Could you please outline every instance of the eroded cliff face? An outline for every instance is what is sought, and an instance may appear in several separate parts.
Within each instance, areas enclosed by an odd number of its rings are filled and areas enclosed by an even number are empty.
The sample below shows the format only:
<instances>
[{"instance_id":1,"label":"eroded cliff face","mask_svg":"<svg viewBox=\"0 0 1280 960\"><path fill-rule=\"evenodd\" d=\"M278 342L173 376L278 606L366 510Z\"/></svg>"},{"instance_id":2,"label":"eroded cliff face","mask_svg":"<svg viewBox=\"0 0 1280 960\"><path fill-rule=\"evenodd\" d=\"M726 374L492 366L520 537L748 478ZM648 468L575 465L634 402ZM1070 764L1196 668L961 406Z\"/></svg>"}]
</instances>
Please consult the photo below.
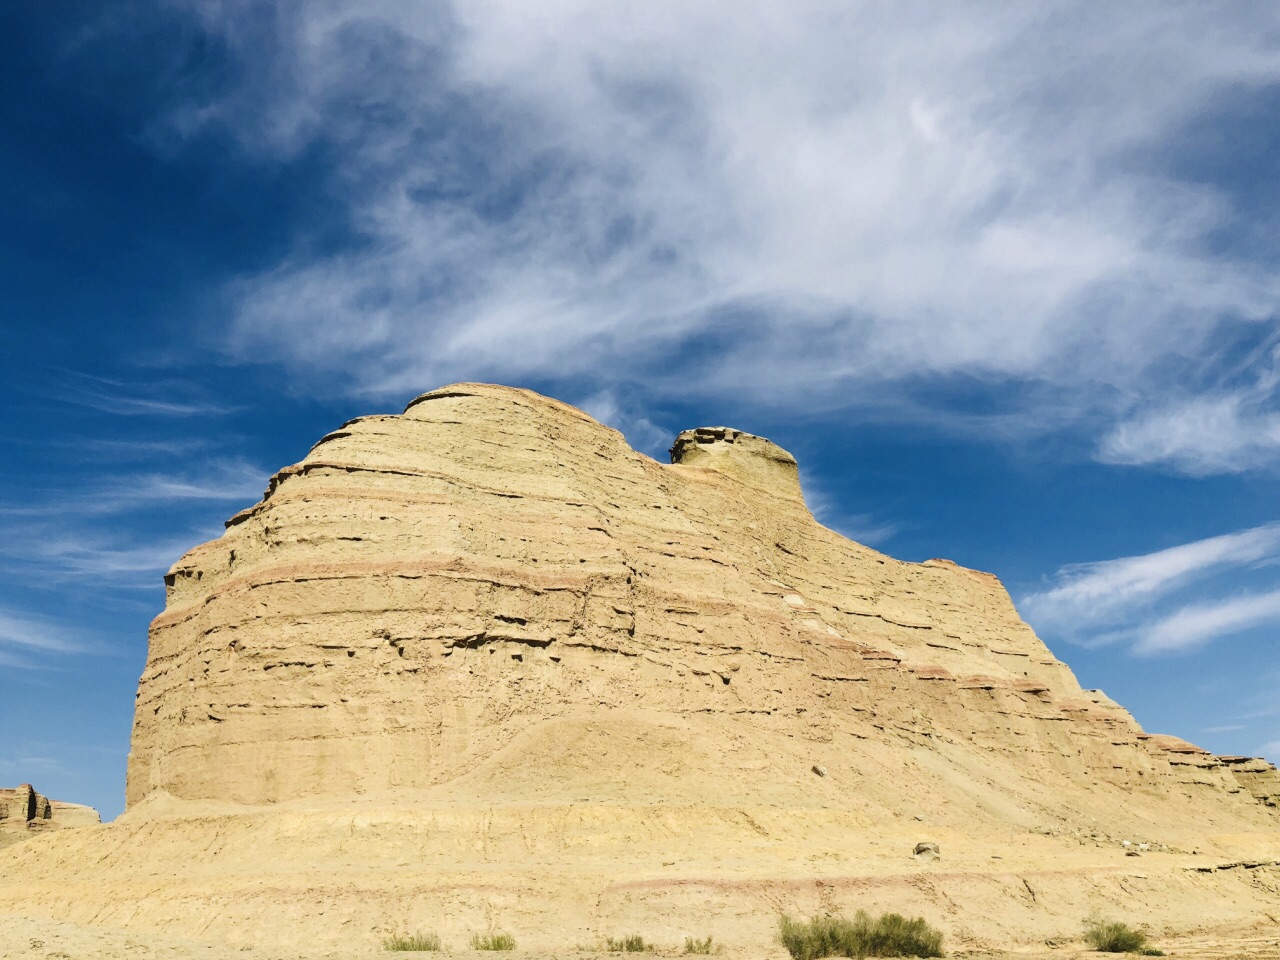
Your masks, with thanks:
<instances>
[{"instance_id":1,"label":"eroded cliff face","mask_svg":"<svg viewBox=\"0 0 1280 960\"><path fill-rule=\"evenodd\" d=\"M829 771L822 788L876 816L919 810L935 816L1097 833L1099 818L1116 830L1237 818L1243 829L1273 820L1274 767L1258 761L1214 757L1171 738L1151 737L1101 692L1085 690L1021 620L997 578L942 560L906 564L850 541L817 524L803 502L794 458L769 441L724 427L681 433L665 466L631 450L619 434L571 407L524 390L461 383L417 398L401 416L364 416L321 439L302 462L278 472L262 502L230 520L224 537L191 550L168 574L168 606L152 625L148 659L138 694L127 787L131 806L152 794L258 804L357 794L392 796L451 785L489 801L594 797L618 801L767 806L811 801L812 763Z\"/></svg>"},{"instance_id":2,"label":"eroded cliff face","mask_svg":"<svg viewBox=\"0 0 1280 960\"><path fill-rule=\"evenodd\" d=\"M70 826L88 826L100 823L100 817L96 811L87 806L52 800L40 794L29 784L22 784L15 788L0 788L0 847L6 842L44 832Z\"/></svg>"},{"instance_id":3,"label":"eroded cliff face","mask_svg":"<svg viewBox=\"0 0 1280 960\"><path fill-rule=\"evenodd\" d=\"M1072 939L1093 908L1172 931L1274 931L1280 872L1276 769L1262 760L1215 757L1177 738L1144 733L1118 704L1078 683L1021 620L997 579L943 560L906 564L846 540L816 523L804 505L794 458L769 441L720 426L679 435L669 465L653 462L578 410L526 391L463 383L419 397L401 416L362 417L321 440L302 462L279 472L262 502L231 519L224 537L191 551L170 570L167 610L155 620L137 702L126 814L102 829L54 831L0 851L0 900L22 903L26 915L144 931L194 931L228 945L378 953L387 935L432 930L453 946L498 929L551 956L631 932L663 945L711 935L735 956L776 955L778 915L888 910L927 917L958 950ZM922 839L942 846L937 862L912 855Z\"/></svg>"}]
</instances>

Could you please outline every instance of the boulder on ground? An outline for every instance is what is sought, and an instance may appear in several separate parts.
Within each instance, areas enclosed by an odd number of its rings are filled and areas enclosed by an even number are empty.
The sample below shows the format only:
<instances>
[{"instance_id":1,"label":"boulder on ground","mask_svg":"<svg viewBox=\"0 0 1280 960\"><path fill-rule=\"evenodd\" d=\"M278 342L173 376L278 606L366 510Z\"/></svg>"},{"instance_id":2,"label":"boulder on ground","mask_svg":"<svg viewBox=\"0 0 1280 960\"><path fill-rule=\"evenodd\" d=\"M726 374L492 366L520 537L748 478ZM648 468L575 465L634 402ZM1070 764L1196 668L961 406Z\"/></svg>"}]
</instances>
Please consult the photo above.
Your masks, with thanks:
<instances>
[{"instance_id":1,"label":"boulder on ground","mask_svg":"<svg viewBox=\"0 0 1280 960\"><path fill-rule=\"evenodd\" d=\"M916 844L913 853L916 858L923 860L936 860L940 858L940 844L930 841L924 841Z\"/></svg>"}]
</instances>

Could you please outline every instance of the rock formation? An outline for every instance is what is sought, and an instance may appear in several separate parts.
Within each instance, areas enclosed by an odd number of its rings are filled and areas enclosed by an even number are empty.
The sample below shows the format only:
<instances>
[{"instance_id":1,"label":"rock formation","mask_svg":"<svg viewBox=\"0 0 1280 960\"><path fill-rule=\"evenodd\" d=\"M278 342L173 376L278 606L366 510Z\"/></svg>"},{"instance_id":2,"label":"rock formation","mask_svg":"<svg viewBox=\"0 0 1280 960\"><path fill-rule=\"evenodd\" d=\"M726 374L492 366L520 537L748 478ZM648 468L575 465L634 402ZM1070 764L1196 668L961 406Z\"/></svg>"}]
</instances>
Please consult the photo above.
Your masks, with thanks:
<instances>
[{"instance_id":1,"label":"rock formation","mask_svg":"<svg viewBox=\"0 0 1280 960\"><path fill-rule=\"evenodd\" d=\"M30 784L22 784L16 788L8 789L0 789L0 827L11 829L40 829L52 822L52 804L47 798L37 793Z\"/></svg>"},{"instance_id":2,"label":"rock formation","mask_svg":"<svg viewBox=\"0 0 1280 960\"><path fill-rule=\"evenodd\" d=\"M641 929L647 939L711 933L756 947L772 938L778 909L831 909L843 903L923 912L978 942L1013 942L1077 924L1092 902L1116 897L1116 870L1173 925L1197 896L1198 923L1238 923L1280 889L1272 864L1280 855L1277 771L1264 761L1211 755L1176 738L1150 735L1101 691L1085 690L1023 622L997 578L941 559L907 564L850 541L816 523L804 504L795 458L771 442L727 427L701 428L677 436L668 466L631 450L620 435L568 405L518 389L462 383L417 397L402 414L357 418L320 440L302 461L275 474L262 501L230 519L223 537L189 551L167 574L167 609L154 621L137 699L125 816L107 831L134 856L100 859L96 840L45 847L42 862L8 864L62 916L92 915L97 923L188 924L254 940L288 937L278 919L306 917L305 936L351 943L424 922L444 931L525 924L522 943L553 945ZM923 832L947 851L937 865L911 854ZM135 893L164 887L177 860L186 872L172 895ZM1200 878L1199 867L1222 861L1240 869ZM1153 851L1126 861L1122 837ZM70 874L79 878L81 900L65 893Z\"/></svg>"},{"instance_id":3,"label":"rock formation","mask_svg":"<svg viewBox=\"0 0 1280 960\"><path fill-rule=\"evenodd\" d=\"M0 840L18 838L44 831L70 826L83 826L100 823L100 817L91 807L51 800L35 791L31 784L23 784L13 789L0 788Z\"/></svg>"},{"instance_id":4,"label":"rock formation","mask_svg":"<svg viewBox=\"0 0 1280 960\"><path fill-rule=\"evenodd\" d=\"M323 438L303 461L275 475L262 502L230 520L225 537L192 550L168 573L168 608L153 624L150 653L138 696L128 794L130 804L158 789L183 799L231 799L245 804L433 786L475 770L537 724L607 717L638 708L702 725L730 723L755 740L775 736L805 744L834 771L867 768L849 761L868 745L924 749L946 761L938 776L1010 768L996 788L1055 783L1135 789L1193 812L1245 806L1271 794L1239 783L1268 776L1269 764L1220 760L1175 738L1147 736L1124 710L1097 691L1085 691L1024 623L996 578L941 560L906 564L846 540L815 523L804 505L795 458L767 440L727 428L701 428L676 437L670 466L659 465L577 410L520 390L461 384L419 397L402 416L364 417ZM731 754L699 774L742 800L773 787L765 777L739 783ZM1044 796L1017 805L1020 818L1079 816L1081 798ZM681 772L643 789L684 793Z\"/></svg>"}]
</instances>

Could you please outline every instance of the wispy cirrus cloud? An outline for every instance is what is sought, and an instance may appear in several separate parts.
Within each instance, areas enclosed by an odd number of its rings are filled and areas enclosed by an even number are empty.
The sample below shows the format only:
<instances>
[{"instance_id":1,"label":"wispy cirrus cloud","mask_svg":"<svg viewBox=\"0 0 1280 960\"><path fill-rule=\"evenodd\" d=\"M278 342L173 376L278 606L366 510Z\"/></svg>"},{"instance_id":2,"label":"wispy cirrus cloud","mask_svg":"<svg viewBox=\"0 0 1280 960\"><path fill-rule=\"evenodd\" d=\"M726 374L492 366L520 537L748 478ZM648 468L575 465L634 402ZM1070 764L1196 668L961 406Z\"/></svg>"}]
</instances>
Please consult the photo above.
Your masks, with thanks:
<instances>
[{"instance_id":1,"label":"wispy cirrus cloud","mask_svg":"<svg viewBox=\"0 0 1280 960\"><path fill-rule=\"evenodd\" d=\"M923 388L947 377L992 387L1000 422L1023 437L1048 425L1094 436L1100 459L1201 473L1243 470L1277 460L1267 356L1252 358L1242 378L1218 349L1276 329L1277 251L1264 243L1224 248L1220 238L1258 229L1280 206L1274 196L1240 198L1194 166L1237 162L1232 154L1202 158L1208 129L1230 144L1230 105L1280 99L1280 14L1266 6L1141 3L1088 9L1060 1L1016 9L980 4L767 3L754 5L657 3L608 9L580 0L425 4L319 2L289 7L175 2L227 53L220 83L176 105L155 127L166 148L216 128L256 161L284 165L316 146L334 159L329 181L351 227L352 243L334 248L301 235L292 254L231 284L235 315L225 342L235 357L280 361L299 380L340 381L348 391L396 395L452 379L545 380L549 370L587 397L620 383L642 384L650 396L704 391L788 410L875 408L880 414L933 422L942 405Z\"/></svg>"},{"instance_id":2,"label":"wispy cirrus cloud","mask_svg":"<svg viewBox=\"0 0 1280 960\"><path fill-rule=\"evenodd\" d=\"M1160 464L1194 476L1236 472L1270 463L1280 451L1280 399L1275 391L1280 383L1277 352L1272 351L1258 369L1250 369L1251 381L1224 389L1216 388L1197 396L1175 396L1141 411L1119 423L1101 440L1098 459L1115 464Z\"/></svg>"},{"instance_id":3,"label":"wispy cirrus cloud","mask_svg":"<svg viewBox=\"0 0 1280 960\"><path fill-rule=\"evenodd\" d=\"M89 501L95 508L112 511L158 503L171 503L177 501L245 501L247 506L259 499L266 484L269 472L240 458L215 458L203 460L198 469L190 469L177 473L144 473L116 479L91 495Z\"/></svg>"},{"instance_id":4,"label":"wispy cirrus cloud","mask_svg":"<svg viewBox=\"0 0 1280 960\"><path fill-rule=\"evenodd\" d=\"M1216 638L1237 634L1244 630L1267 623L1280 623L1280 590L1247 594L1226 599L1186 605L1142 628L1135 647L1136 651L1142 653L1174 652L1202 645Z\"/></svg>"},{"instance_id":5,"label":"wispy cirrus cloud","mask_svg":"<svg viewBox=\"0 0 1280 960\"><path fill-rule=\"evenodd\" d=\"M177 418L224 415L235 411L236 407L201 394L196 384L189 380L167 380L144 377L131 381L87 374L79 371L58 370L50 372L50 382L27 387L28 392L34 392L53 400L119 416Z\"/></svg>"},{"instance_id":6,"label":"wispy cirrus cloud","mask_svg":"<svg viewBox=\"0 0 1280 960\"><path fill-rule=\"evenodd\" d=\"M19 668L30 668L44 661L50 656L62 656L89 651L94 646L71 628L49 617L0 608L0 665Z\"/></svg>"},{"instance_id":7,"label":"wispy cirrus cloud","mask_svg":"<svg viewBox=\"0 0 1280 960\"><path fill-rule=\"evenodd\" d=\"M191 457L211 447L210 440L200 437L189 437L182 439L134 439L103 437L52 438L48 437L16 437L11 435L0 438L0 442L12 446L37 447L44 451L55 451L82 461L89 460L120 464L149 461L161 458Z\"/></svg>"},{"instance_id":8,"label":"wispy cirrus cloud","mask_svg":"<svg viewBox=\"0 0 1280 960\"><path fill-rule=\"evenodd\" d=\"M855 542L871 546L882 547L905 529L902 524L866 513L844 514L826 510L820 502L817 507L811 507L811 511L820 522Z\"/></svg>"},{"instance_id":9,"label":"wispy cirrus cloud","mask_svg":"<svg viewBox=\"0 0 1280 960\"><path fill-rule=\"evenodd\" d=\"M1244 397L1237 393L1217 396L1199 397L1145 411L1119 424L1103 438L1099 453L1104 462L1135 465L1155 464L1169 466L1179 471L1198 476L1236 472L1270 463L1280 449L1280 413L1248 408Z\"/></svg>"},{"instance_id":10,"label":"wispy cirrus cloud","mask_svg":"<svg viewBox=\"0 0 1280 960\"><path fill-rule=\"evenodd\" d=\"M148 440L104 438L100 437L61 441L58 445L74 450L77 456L84 458L88 457L114 463L151 460L157 458L177 458L192 459L203 452L207 452L211 444L208 439L200 437L190 437L183 439L160 439Z\"/></svg>"},{"instance_id":11,"label":"wispy cirrus cloud","mask_svg":"<svg viewBox=\"0 0 1280 960\"><path fill-rule=\"evenodd\" d=\"M158 589L163 573L201 538L195 533L143 542L122 542L101 531L84 530L56 533L46 527L33 527L22 530L4 530L7 542L0 552L0 568L38 582L45 587L57 583L80 583L85 594L118 589Z\"/></svg>"},{"instance_id":12,"label":"wispy cirrus cloud","mask_svg":"<svg viewBox=\"0 0 1280 960\"><path fill-rule=\"evenodd\" d=\"M5 474L0 493L0 664L16 668L61 668L75 655L119 652L109 638L120 618L156 609L164 572L194 544L217 535L220 518L259 499L268 473L241 456L226 453L227 433L202 431L198 420L223 417L232 408L208 401L200 384L174 379L111 379L65 370L37 370L38 375L5 384L21 404L34 397L95 410L106 416L86 416L79 410L53 418L49 430L25 430L13 423L5 443L18 469Z\"/></svg>"},{"instance_id":13,"label":"wispy cirrus cloud","mask_svg":"<svg viewBox=\"0 0 1280 960\"><path fill-rule=\"evenodd\" d=\"M598 421L617 430L623 434L634 449L665 462L665 455L675 437L675 433L659 425L619 397L614 391L602 390L580 401L576 405Z\"/></svg>"},{"instance_id":14,"label":"wispy cirrus cloud","mask_svg":"<svg viewBox=\"0 0 1280 960\"><path fill-rule=\"evenodd\" d=\"M1268 525L1180 545L1144 555L1067 566L1057 572L1055 585L1044 591L1029 595L1024 602L1034 615L1052 620L1112 618L1121 610L1148 604L1193 580L1225 567L1235 567L1274 557L1280 550L1280 523Z\"/></svg>"},{"instance_id":15,"label":"wispy cirrus cloud","mask_svg":"<svg viewBox=\"0 0 1280 960\"><path fill-rule=\"evenodd\" d=\"M813 515L820 523L856 542L872 546L883 545L903 530L903 525L899 522L867 513L852 513L843 509L839 498L831 493L810 470L801 465L800 470L801 485L806 504Z\"/></svg>"},{"instance_id":16,"label":"wispy cirrus cloud","mask_svg":"<svg viewBox=\"0 0 1280 960\"><path fill-rule=\"evenodd\" d=\"M44 756L25 756L0 759L0 776L4 776L4 782L8 783L17 782L29 782L33 772L42 774L54 772L61 769L62 765L56 758Z\"/></svg>"},{"instance_id":17,"label":"wispy cirrus cloud","mask_svg":"<svg viewBox=\"0 0 1280 960\"><path fill-rule=\"evenodd\" d=\"M264 470L240 458L205 458L193 466L175 473L117 471L112 475L93 483L70 489L35 502L0 507L0 518L58 518L64 521L70 516L82 516L112 514L183 502L243 502L247 505L259 500L269 474Z\"/></svg>"},{"instance_id":18,"label":"wispy cirrus cloud","mask_svg":"<svg viewBox=\"0 0 1280 960\"><path fill-rule=\"evenodd\" d=\"M1280 622L1280 589L1240 587L1240 574L1270 567L1280 562L1280 524L1269 524L1234 533L1208 538L1143 555L1067 566L1058 571L1048 588L1023 596L1017 606L1032 625L1047 635L1092 645L1126 641L1137 654L1158 654L1185 651L1269 622Z\"/></svg>"},{"instance_id":19,"label":"wispy cirrus cloud","mask_svg":"<svg viewBox=\"0 0 1280 960\"><path fill-rule=\"evenodd\" d=\"M0 568L19 578L38 579L42 584L78 582L90 589L155 589L164 571L194 544L217 533L212 529L200 531L197 524L182 524L180 532L148 530L140 521L160 510L179 521L186 510L212 504L249 505L260 499L267 472L245 461L233 458L208 460L181 473L120 473L84 488L70 489L39 502L0 507Z\"/></svg>"}]
</instances>

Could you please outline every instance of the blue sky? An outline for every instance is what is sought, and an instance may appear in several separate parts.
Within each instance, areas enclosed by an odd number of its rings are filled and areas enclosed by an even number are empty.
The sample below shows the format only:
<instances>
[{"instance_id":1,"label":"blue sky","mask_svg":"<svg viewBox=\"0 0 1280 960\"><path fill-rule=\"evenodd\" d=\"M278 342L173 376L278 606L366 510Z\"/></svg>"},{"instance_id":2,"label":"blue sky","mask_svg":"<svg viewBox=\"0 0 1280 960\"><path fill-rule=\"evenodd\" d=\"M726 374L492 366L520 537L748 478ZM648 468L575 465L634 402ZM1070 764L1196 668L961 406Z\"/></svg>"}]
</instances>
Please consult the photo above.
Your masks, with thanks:
<instances>
[{"instance_id":1,"label":"blue sky","mask_svg":"<svg viewBox=\"0 0 1280 960\"><path fill-rule=\"evenodd\" d=\"M1275 496L1280 454L1280 11L1268 4L950 4L585 2L251 3L234 0L12 4L0 14L0 399L0 730L0 784L29 780L51 795L119 813L134 691L165 568L259 496L268 476L349 416L400 409L415 393L466 378L529 386L583 407L657 457L683 427L725 423L773 438L799 456L811 505L826 524L906 560L941 556L1000 575L1031 624L1086 685L1103 687L1148 726L1223 752L1280 757L1280 515Z\"/></svg>"}]
</instances>

